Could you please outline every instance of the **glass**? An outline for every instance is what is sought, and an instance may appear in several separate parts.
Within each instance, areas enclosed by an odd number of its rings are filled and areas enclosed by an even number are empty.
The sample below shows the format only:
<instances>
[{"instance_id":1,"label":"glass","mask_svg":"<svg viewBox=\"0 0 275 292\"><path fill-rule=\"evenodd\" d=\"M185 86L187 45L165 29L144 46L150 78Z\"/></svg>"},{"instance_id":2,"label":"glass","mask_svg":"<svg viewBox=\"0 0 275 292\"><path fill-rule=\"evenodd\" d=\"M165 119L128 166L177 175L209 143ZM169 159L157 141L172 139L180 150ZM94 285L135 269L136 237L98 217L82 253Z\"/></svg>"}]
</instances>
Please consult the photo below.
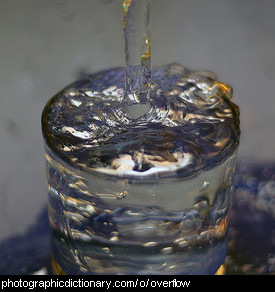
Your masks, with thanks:
<instances>
[{"instance_id":1,"label":"glass","mask_svg":"<svg viewBox=\"0 0 275 292\"><path fill-rule=\"evenodd\" d=\"M43 111L42 124L45 143L49 200L49 215L52 231L53 268L59 274L214 274L222 264L226 256L227 234L230 217L230 203L233 190L233 180L237 150L240 136L238 107L231 102L231 90L229 86L216 81L213 72L192 72L179 65L172 65L152 70L151 97L154 108L146 118L126 124L120 105L123 87L124 68L111 69L85 76L59 93L50 100ZM166 97L171 108L164 108L163 101ZM179 106L178 95L184 102ZM161 79L161 91L157 90ZM179 90L171 89L171 83Z\"/></svg>"}]
</instances>

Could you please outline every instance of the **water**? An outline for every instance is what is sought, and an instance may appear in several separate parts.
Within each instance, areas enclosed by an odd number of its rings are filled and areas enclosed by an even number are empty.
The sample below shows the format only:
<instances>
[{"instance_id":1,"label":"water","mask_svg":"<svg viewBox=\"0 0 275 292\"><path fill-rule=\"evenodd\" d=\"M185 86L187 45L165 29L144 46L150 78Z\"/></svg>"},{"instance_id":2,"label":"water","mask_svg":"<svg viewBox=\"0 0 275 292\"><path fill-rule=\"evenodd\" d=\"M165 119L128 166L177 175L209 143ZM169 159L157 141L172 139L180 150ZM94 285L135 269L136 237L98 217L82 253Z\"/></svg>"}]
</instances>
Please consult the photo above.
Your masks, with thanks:
<instances>
[{"instance_id":1,"label":"water","mask_svg":"<svg viewBox=\"0 0 275 292\"><path fill-rule=\"evenodd\" d=\"M125 111L130 118L138 118L150 110L150 106L149 102L150 94L151 70L151 46L150 27L149 23L150 17L150 0L123 0L123 25L125 44L125 64L126 66L124 92L124 113Z\"/></svg>"},{"instance_id":2,"label":"water","mask_svg":"<svg viewBox=\"0 0 275 292\"><path fill-rule=\"evenodd\" d=\"M214 73L190 71L178 64L171 64L163 67L153 69L151 79L150 111L138 119L131 119L123 110L125 68L116 68L89 75L77 81L52 98L43 111L43 131L46 144L46 154L49 189L49 201L50 219L54 235L53 240L54 258L67 274L85 273L94 274L212 274L224 260L228 225L233 174L239 137L238 107L231 102L231 90L229 86L216 80Z\"/></svg>"},{"instance_id":3,"label":"water","mask_svg":"<svg viewBox=\"0 0 275 292\"><path fill-rule=\"evenodd\" d=\"M239 108L231 102L232 91L229 86L218 81L213 73L191 71L178 64L172 64L152 69L150 63L151 51L149 25L150 0L123 0L123 24L125 39L125 68L115 68L85 76L60 92L49 101L43 112L43 132L46 145L46 155L49 190L49 211L53 234L53 253L56 265L68 274L213 274L223 262L225 256L230 204L236 153L239 139Z\"/></svg>"}]
</instances>

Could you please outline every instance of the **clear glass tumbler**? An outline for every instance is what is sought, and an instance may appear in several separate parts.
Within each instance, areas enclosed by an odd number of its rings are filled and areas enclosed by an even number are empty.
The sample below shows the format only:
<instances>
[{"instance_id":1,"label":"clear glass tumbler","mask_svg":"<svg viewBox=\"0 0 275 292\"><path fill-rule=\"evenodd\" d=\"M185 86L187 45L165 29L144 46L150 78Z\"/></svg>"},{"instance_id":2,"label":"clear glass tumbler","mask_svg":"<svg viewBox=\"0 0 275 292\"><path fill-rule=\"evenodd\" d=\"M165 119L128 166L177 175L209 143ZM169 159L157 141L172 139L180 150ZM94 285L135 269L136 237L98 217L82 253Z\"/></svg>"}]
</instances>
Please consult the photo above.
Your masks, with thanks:
<instances>
[{"instance_id":1,"label":"clear glass tumbler","mask_svg":"<svg viewBox=\"0 0 275 292\"><path fill-rule=\"evenodd\" d=\"M127 130L115 131L110 136L106 126L103 122L104 111L111 107L110 98L115 95L117 103L121 92L124 68L97 73L87 76L64 89L50 100L43 111L42 124L45 145L49 200L49 217L52 230L52 243L53 265L57 274L214 274L223 263L226 255L227 237L234 172L240 133L238 107L229 100L230 88L224 84L213 81L210 73L193 74L187 72L184 80L195 78L202 89L206 90L198 80L199 75L202 81L206 79L212 94L208 100L203 100L203 105L214 117L203 116L201 104L193 113L180 114L172 105L168 112L173 112L170 118L172 125L162 124L159 134L150 136L151 130L144 122L132 132L140 136L138 149L143 149L143 153L135 151L133 157L129 153L137 147L127 135ZM146 143L155 146L158 153L166 147L168 152L180 147L185 151L179 168L175 169L165 162L146 154ZM142 155L144 171L135 171L134 165ZM115 151L112 165L117 164L111 169L106 168L106 162ZM159 69L153 72L152 82L161 75ZM149 168L150 163L162 163L160 168ZM175 74L174 64L165 74ZM119 169L119 163L123 163L125 169L121 172L113 171ZM161 126L156 119L152 122L154 129ZM206 104L209 100L217 105L217 110L213 110L214 106ZM185 120L179 126L173 126L180 119ZM104 97L98 95L99 90L106 92ZM107 144L110 139L117 139L112 145ZM194 105L184 110L194 110ZM102 134L95 138L94 132ZM178 141L180 134L185 138ZM127 153L121 154L127 146ZM173 152L174 158L180 154ZM89 167L90 163L98 167Z\"/></svg>"}]
</instances>

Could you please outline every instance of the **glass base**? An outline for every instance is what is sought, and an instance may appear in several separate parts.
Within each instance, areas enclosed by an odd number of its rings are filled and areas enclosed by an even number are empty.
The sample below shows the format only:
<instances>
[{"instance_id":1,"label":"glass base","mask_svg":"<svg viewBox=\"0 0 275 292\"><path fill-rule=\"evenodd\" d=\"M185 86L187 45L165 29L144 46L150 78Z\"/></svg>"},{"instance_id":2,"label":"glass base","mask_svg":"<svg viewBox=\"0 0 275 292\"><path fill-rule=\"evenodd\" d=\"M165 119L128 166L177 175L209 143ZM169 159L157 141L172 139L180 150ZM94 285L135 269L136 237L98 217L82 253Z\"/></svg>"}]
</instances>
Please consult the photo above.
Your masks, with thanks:
<instances>
[{"instance_id":1,"label":"glass base","mask_svg":"<svg viewBox=\"0 0 275 292\"><path fill-rule=\"evenodd\" d=\"M66 275L66 274L57 262L53 256L52 257L51 264L52 274L55 275ZM226 268L225 264L222 264L218 269L214 275L225 275L226 273Z\"/></svg>"}]
</instances>

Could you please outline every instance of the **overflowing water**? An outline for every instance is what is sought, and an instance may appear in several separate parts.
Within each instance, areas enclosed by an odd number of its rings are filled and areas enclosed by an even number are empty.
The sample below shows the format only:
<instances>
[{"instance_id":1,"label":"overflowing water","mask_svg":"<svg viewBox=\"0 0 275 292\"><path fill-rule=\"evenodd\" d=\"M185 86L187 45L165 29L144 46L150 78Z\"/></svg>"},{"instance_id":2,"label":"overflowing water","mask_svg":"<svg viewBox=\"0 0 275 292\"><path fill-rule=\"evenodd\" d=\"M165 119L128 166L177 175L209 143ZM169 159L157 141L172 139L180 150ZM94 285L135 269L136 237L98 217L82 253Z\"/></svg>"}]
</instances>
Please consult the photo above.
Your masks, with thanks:
<instances>
[{"instance_id":1,"label":"overflowing water","mask_svg":"<svg viewBox=\"0 0 275 292\"><path fill-rule=\"evenodd\" d=\"M44 111L44 136L47 143L47 163L50 203L50 219L55 234L53 246L57 261L67 273L131 274L140 273L205 274L214 272L224 260L230 197L232 192L233 172L239 137L238 107L230 101L231 93L230 87L215 80L213 73L190 71L179 65L173 64L152 70L150 107L150 111L138 119L130 119L123 110L123 92L125 68L116 68L87 76L71 85L58 94L49 102Z\"/></svg>"},{"instance_id":2,"label":"overflowing water","mask_svg":"<svg viewBox=\"0 0 275 292\"><path fill-rule=\"evenodd\" d=\"M43 112L43 132L46 145L46 155L49 190L49 211L53 234L53 252L55 261L66 274L213 274L224 261L236 153L239 139L239 109L231 100L232 91L229 86L218 81L213 73L189 70L178 64L172 64L152 69L150 65L151 49L149 27L150 0L123 0L123 25L125 37L125 67L110 69L85 76L67 87L50 100Z\"/></svg>"},{"instance_id":3,"label":"overflowing water","mask_svg":"<svg viewBox=\"0 0 275 292\"><path fill-rule=\"evenodd\" d=\"M215 80L213 73L189 71L182 66L176 64L172 64L153 70L151 85L150 111L138 119L130 119L123 110L123 83L125 72L124 68L117 68L91 75L74 83L52 99L47 108L47 125L45 129L46 137L52 148L68 162L80 167L116 175L125 175L142 176L157 173L158 177L174 175L171 170L186 174L192 174L204 168L212 167L234 151L237 145L239 134L238 108L230 101L231 93L230 87Z\"/></svg>"}]
</instances>

